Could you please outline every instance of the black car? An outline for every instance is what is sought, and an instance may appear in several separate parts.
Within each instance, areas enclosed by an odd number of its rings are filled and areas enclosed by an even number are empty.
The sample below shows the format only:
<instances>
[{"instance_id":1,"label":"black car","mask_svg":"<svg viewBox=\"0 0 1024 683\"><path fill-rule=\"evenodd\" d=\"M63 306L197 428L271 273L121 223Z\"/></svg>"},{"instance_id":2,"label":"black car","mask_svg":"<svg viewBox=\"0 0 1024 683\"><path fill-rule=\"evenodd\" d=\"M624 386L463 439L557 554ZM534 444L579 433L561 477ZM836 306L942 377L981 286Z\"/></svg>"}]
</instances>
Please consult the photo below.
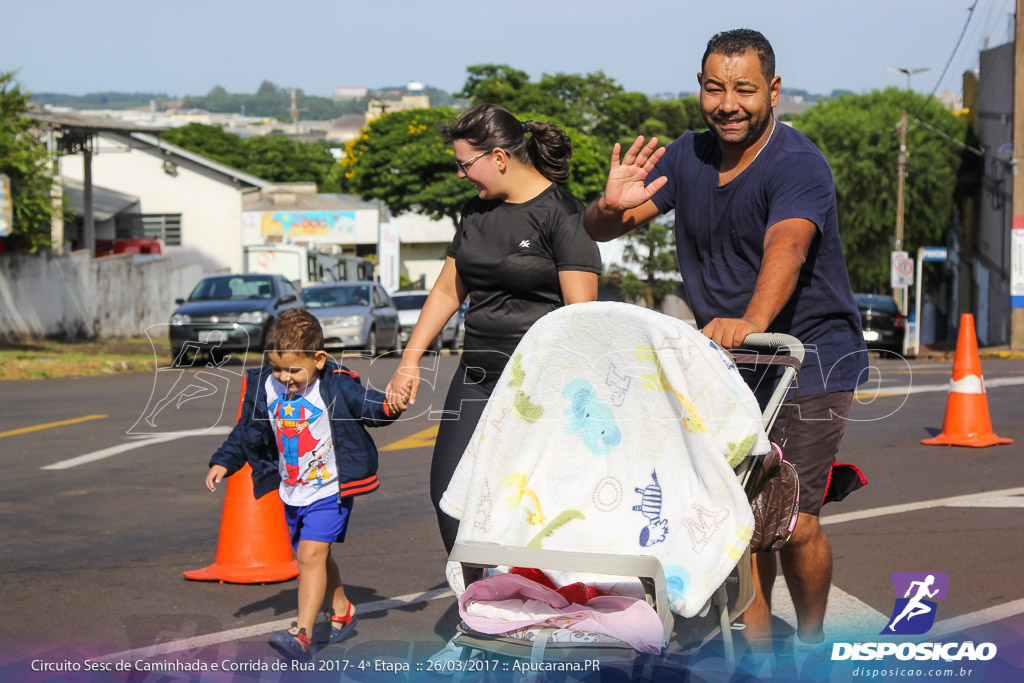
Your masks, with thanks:
<instances>
[{"instance_id":1,"label":"black car","mask_svg":"<svg viewBox=\"0 0 1024 683\"><path fill-rule=\"evenodd\" d=\"M266 333L275 317L283 310L303 306L292 284L282 276L262 274L238 274L207 277L200 281L187 299L176 299L179 308L171 316L170 335L171 350L176 364L187 363L187 359L194 352L208 353L214 361L230 352L262 351Z\"/></svg>"},{"instance_id":2,"label":"black car","mask_svg":"<svg viewBox=\"0 0 1024 683\"><path fill-rule=\"evenodd\" d=\"M900 312L896 302L892 297L888 296L872 294L855 294L854 297L859 309L864 340L868 348L889 351L902 354L904 337L906 328L906 319Z\"/></svg>"}]
</instances>

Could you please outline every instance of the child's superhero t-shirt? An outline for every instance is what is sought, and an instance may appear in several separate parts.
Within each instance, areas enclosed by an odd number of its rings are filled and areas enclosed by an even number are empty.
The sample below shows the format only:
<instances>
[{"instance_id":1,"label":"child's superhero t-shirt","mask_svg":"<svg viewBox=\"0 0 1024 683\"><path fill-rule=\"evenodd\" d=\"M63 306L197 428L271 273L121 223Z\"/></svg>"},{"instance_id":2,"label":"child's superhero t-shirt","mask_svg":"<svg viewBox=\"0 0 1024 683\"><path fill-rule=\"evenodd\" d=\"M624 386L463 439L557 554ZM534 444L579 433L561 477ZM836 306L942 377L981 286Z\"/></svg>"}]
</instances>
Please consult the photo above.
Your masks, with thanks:
<instances>
[{"instance_id":1,"label":"child's superhero t-shirt","mask_svg":"<svg viewBox=\"0 0 1024 683\"><path fill-rule=\"evenodd\" d=\"M328 414L319 390L319 380L315 381L300 394L289 395L285 386L271 376L266 381L268 408L279 451L279 469L282 479L279 489L281 499L286 505L307 506L318 500L338 494L339 486Z\"/></svg>"}]
</instances>

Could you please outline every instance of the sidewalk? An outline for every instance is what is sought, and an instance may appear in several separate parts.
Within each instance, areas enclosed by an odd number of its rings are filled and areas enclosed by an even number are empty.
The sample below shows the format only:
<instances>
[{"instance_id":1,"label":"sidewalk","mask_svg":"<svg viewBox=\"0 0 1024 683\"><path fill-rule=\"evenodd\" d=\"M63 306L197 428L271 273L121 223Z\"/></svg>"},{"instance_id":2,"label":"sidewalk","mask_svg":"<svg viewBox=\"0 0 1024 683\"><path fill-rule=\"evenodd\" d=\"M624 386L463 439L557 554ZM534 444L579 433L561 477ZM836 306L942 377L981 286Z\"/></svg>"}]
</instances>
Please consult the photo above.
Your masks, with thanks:
<instances>
[{"instance_id":1,"label":"sidewalk","mask_svg":"<svg viewBox=\"0 0 1024 683\"><path fill-rule=\"evenodd\" d=\"M945 361L950 361L954 360L956 349L956 340L945 342L938 342L932 345L922 345L916 360ZM981 360L992 359L1024 359L1024 351L1014 350L1007 345L978 348Z\"/></svg>"}]
</instances>

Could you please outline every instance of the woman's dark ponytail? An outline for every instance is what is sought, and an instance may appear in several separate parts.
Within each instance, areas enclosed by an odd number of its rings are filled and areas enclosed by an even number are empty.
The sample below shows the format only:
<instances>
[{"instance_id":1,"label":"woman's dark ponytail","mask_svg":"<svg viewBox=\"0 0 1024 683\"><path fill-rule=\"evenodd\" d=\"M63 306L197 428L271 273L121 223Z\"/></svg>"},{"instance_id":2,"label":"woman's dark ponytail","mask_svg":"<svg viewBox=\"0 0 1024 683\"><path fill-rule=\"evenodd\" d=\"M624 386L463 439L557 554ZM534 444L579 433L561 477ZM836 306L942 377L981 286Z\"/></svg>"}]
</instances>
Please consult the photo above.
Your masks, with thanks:
<instances>
[{"instance_id":1,"label":"woman's dark ponytail","mask_svg":"<svg viewBox=\"0 0 1024 683\"><path fill-rule=\"evenodd\" d=\"M549 123L526 121L523 125L528 132L526 139L526 148L532 166L545 177L554 182L563 184L568 181L570 173L570 162L573 151L570 138L562 131Z\"/></svg>"},{"instance_id":2,"label":"woman's dark ponytail","mask_svg":"<svg viewBox=\"0 0 1024 683\"><path fill-rule=\"evenodd\" d=\"M552 124L533 121L520 121L506 109L492 104L484 104L469 110L450 125L443 127L441 133L448 141L465 140L475 148L482 150L501 148L521 162L534 168L546 178L556 183L565 184L569 178L571 157L573 152L570 137Z\"/></svg>"}]
</instances>

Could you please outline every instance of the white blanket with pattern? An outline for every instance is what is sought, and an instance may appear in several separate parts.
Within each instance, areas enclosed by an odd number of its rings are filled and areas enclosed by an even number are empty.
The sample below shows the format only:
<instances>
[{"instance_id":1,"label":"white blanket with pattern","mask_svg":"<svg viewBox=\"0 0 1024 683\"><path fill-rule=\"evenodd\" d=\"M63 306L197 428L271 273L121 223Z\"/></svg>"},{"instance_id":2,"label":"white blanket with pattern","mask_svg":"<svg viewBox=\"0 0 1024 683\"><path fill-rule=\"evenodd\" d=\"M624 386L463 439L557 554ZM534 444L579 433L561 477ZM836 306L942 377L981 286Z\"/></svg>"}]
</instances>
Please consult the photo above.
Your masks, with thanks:
<instances>
[{"instance_id":1,"label":"white blanket with pattern","mask_svg":"<svg viewBox=\"0 0 1024 683\"><path fill-rule=\"evenodd\" d=\"M496 387L442 501L442 510L460 520L459 540L479 540L534 548L658 556L665 569L672 610L686 618L696 614L736 564L750 541L753 515L732 469L747 453L766 453L770 446L762 427L759 407L728 355L693 328L679 320L628 304L596 302L563 307L539 320L520 343ZM551 576L557 584L585 580L578 576ZM452 588L461 593L457 572L448 571Z\"/></svg>"}]
</instances>

